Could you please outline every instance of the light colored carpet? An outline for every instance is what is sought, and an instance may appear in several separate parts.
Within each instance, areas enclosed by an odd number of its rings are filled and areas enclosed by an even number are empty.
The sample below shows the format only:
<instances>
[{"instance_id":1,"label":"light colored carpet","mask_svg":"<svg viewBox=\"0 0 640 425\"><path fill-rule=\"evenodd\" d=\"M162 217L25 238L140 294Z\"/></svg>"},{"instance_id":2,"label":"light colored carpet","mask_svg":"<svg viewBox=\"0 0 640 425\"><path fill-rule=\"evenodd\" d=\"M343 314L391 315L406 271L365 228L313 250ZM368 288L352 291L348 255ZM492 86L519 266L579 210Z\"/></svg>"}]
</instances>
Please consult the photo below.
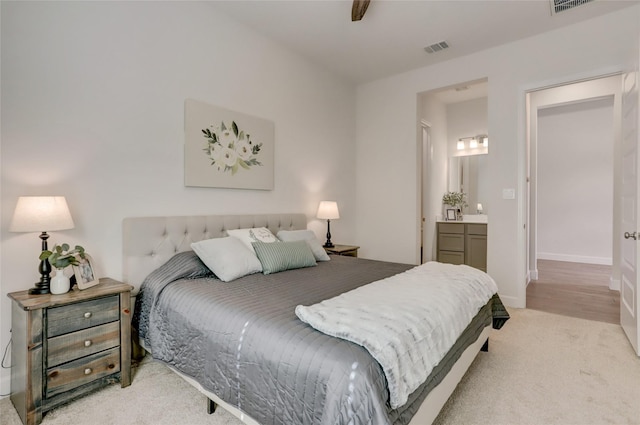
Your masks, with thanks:
<instances>
[{"instance_id":1,"label":"light colored carpet","mask_svg":"<svg viewBox=\"0 0 640 425\"><path fill-rule=\"evenodd\" d=\"M554 425L613 424L640 425L640 360L633 352L619 325L560 316L533 310L510 309L512 317L502 330L491 333L489 352L480 354L436 420L437 425L455 424ZM86 424L113 425L125 424L140 425L240 425L239 421L220 408L212 415L206 414L206 398L158 362L147 359L135 369L132 385L124 389L113 385L47 413L42 425ZM20 425L20 420L9 399L0 399L0 425Z\"/></svg>"},{"instance_id":2,"label":"light colored carpet","mask_svg":"<svg viewBox=\"0 0 640 425\"><path fill-rule=\"evenodd\" d=\"M553 425L589 425L611 424L640 425L640 362L619 325L562 316L529 309L508 309L512 317L500 331L494 331L490 337L489 353L480 353L444 407L434 424Z\"/></svg>"}]
</instances>

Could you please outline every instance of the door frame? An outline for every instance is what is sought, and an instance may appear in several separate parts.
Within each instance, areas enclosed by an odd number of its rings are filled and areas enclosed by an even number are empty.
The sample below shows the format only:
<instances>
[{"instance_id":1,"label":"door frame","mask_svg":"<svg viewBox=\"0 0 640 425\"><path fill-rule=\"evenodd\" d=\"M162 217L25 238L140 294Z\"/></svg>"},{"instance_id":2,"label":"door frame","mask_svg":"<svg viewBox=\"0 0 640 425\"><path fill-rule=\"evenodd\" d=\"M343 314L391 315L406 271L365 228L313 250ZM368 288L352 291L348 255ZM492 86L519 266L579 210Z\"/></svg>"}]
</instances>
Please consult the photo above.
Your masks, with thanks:
<instances>
[{"instance_id":1,"label":"door frame","mask_svg":"<svg viewBox=\"0 0 640 425\"><path fill-rule=\"evenodd\" d=\"M420 241L418 257L420 265L426 262L432 260L433 254L431 247L428 246L430 241L426 227L427 221L427 214L431 209L431 192L430 179L432 167L431 164L432 159L431 122L421 118L420 123L421 130L420 157L421 164L419 168L420 170L420 206L419 204L420 212L419 217Z\"/></svg>"},{"instance_id":2,"label":"door frame","mask_svg":"<svg viewBox=\"0 0 640 425\"><path fill-rule=\"evenodd\" d=\"M556 84L525 91L526 101L526 142L525 178L526 192L524 209L528 231L526 231L525 264L526 285L531 280L537 279L537 165L537 117L539 109L613 96L614 100L614 117L620 117L621 103L621 71L604 75ZM620 289L620 221L621 214L620 195L621 175L620 170L621 120L615 120L614 125L614 167L613 238L612 245L613 249L612 256L613 262L610 289Z\"/></svg>"}]
</instances>

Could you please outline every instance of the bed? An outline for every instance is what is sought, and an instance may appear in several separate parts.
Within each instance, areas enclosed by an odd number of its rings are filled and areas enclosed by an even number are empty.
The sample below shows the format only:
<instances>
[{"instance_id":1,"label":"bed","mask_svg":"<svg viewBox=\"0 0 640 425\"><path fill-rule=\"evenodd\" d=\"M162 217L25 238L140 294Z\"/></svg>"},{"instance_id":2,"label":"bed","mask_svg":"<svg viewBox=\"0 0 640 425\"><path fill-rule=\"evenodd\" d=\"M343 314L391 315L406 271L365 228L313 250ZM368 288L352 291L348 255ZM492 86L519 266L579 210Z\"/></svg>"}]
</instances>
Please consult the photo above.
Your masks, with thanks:
<instances>
[{"instance_id":1,"label":"bed","mask_svg":"<svg viewBox=\"0 0 640 425\"><path fill-rule=\"evenodd\" d=\"M133 318L133 331L141 346L208 397L211 406L220 405L247 424L427 424L432 422L480 350L487 350L490 329L500 327L509 316L496 294L478 310L443 358L402 405L392 406L387 377L379 362L361 345L320 332L296 317L296 305L311 306L349 291L370 287L369 283L389 279L414 267L410 265L336 256L315 266L265 275L261 273L251 274L228 283L219 281L190 248L194 242L227 236L227 230L265 227L275 234L282 230L307 229L307 217L302 214L268 214L264 215L235 215L129 218L123 221L123 272L125 281L134 286L134 293L138 293Z\"/></svg>"}]
</instances>

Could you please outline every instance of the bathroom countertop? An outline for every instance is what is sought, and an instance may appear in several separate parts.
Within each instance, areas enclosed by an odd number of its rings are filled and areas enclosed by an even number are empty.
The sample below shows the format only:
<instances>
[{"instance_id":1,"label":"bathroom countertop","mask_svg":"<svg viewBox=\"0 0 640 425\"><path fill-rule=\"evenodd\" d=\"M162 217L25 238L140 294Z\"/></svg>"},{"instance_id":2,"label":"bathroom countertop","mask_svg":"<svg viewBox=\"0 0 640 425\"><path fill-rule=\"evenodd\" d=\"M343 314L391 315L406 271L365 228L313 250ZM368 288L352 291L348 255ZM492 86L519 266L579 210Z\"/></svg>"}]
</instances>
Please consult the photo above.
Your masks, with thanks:
<instances>
[{"instance_id":1,"label":"bathroom countertop","mask_svg":"<svg viewBox=\"0 0 640 425\"><path fill-rule=\"evenodd\" d=\"M458 221L450 220L443 220L442 216L438 216L436 222L449 222L472 223L488 223L488 214L464 214L462 220L456 220Z\"/></svg>"}]
</instances>

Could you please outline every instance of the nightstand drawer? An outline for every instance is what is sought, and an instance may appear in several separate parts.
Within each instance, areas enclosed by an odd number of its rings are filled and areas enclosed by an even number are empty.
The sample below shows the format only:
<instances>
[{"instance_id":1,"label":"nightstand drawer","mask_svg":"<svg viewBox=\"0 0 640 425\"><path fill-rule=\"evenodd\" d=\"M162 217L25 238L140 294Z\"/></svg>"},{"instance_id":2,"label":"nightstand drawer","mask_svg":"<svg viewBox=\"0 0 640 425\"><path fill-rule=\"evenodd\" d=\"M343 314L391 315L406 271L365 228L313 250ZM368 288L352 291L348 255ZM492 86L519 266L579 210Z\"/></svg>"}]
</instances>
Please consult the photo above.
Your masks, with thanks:
<instances>
[{"instance_id":1,"label":"nightstand drawer","mask_svg":"<svg viewBox=\"0 0 640 425\"><path fill-rule=\"evenodd\" d=\"M97 353L47 370L47 374L46 397L51 397L57 394L65 392L102 377L113 374L120 371L120 352L119 348L114 348L109 350Z\"/></svg>"},{"instance_id":2,"label":"nightstand drawer","mask_svg":"<svg viewBox=\"0 0 640 425\"><path fill-rule=\"evenodd\" d=\"M48 309L47 327L48 337L52 337L79 330L119 320L120 313L119 308L119 296L111 296Z\"/></svg>"},{"instance_id":3,"label":"nightstand drawer","mask_svg":"<svg viewBox=\"0 0 640 425\"><path fill-rule=\"evenodd\" d=\"M55 337L48 340L48 368L76 359L111 348L119 346L120 342L120 322L113 322L107 324L94 327Z\"/></svg>"}]
</instances>

